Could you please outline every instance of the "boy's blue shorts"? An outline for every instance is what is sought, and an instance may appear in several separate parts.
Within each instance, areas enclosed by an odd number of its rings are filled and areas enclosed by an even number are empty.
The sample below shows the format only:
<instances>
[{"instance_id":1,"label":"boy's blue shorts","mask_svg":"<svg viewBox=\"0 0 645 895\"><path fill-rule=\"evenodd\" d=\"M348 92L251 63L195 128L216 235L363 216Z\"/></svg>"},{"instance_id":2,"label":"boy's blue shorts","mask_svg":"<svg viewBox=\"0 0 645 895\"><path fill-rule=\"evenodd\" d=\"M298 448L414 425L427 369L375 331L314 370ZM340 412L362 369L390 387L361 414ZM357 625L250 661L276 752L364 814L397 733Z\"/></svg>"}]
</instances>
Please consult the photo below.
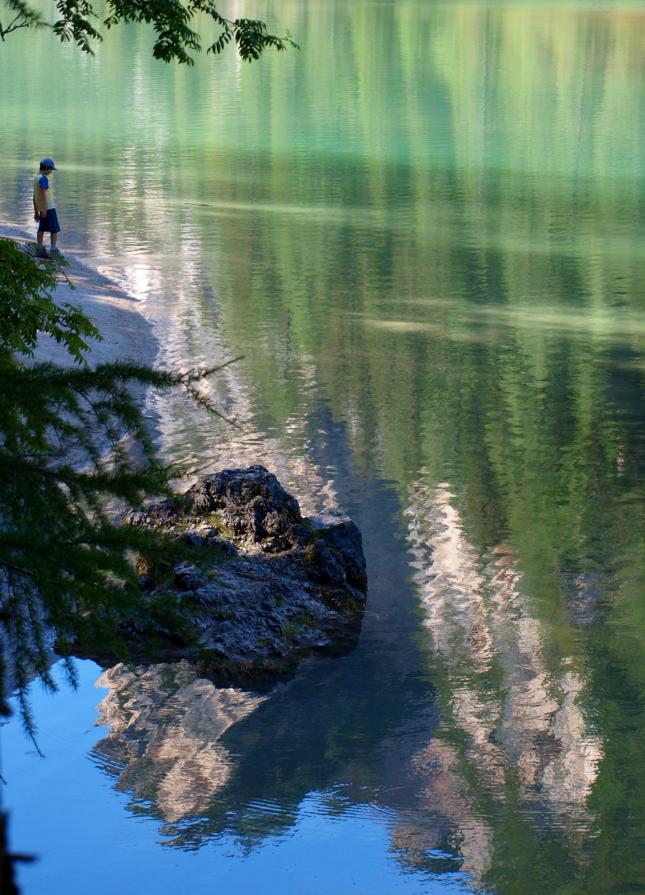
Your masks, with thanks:
<instances>
[{"instance_id":1,"label":"boy's blue shorts","mask_svg":"<svg viewBox=\"0 0 645 895\"><path fill-rule=\"evenodd\" d=\"M55 209L48 209L47 213L45 218L39 221L38 232L45 232L56 233L60 232L60 227Z\"/></svg>"}]
</instances>

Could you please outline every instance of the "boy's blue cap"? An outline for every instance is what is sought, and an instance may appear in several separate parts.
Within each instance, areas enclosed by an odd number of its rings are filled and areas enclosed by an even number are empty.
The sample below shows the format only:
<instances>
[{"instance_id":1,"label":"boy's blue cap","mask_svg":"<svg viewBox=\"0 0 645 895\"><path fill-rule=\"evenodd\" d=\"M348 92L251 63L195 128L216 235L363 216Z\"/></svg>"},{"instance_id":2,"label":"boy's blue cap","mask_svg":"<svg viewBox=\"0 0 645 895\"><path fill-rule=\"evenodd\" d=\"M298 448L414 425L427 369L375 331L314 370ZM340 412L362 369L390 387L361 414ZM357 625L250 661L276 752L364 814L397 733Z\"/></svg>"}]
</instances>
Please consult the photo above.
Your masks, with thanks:
<instances>
[{"instance_id":1,"label":"boy's blue cap","mask_svg":"<svg viewBox=\"0 0 645 895\"><path fill-rule=\"evenodd\" d=\"M41 160L40 164L40 168L49 167L57 171L54 161L51 157L46 157Z\"/></svg>"}]
</instances>

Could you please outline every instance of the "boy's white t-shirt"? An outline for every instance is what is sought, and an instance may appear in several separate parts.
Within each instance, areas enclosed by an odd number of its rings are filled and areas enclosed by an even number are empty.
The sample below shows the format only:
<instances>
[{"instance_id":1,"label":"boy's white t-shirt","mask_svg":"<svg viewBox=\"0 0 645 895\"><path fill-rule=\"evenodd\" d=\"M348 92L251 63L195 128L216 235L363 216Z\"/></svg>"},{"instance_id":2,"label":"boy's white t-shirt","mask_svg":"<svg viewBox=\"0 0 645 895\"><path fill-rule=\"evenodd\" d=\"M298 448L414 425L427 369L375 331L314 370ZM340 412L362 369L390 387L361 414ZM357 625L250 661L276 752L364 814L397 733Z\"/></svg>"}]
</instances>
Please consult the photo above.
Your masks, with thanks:
<instances>
[{"instance_id":1,"label":"boy's white t-shirt","mask_svg":"<svg viewBox=\"0 0 645 895\"><path fill-rule=\"evenodd\" d=\"M54 198L50 178L44 174L40 173L35 177L34 184L34 189L39 187L45 191L47 202L47 210L55 208Z\"/></svg>"}]
</instances>

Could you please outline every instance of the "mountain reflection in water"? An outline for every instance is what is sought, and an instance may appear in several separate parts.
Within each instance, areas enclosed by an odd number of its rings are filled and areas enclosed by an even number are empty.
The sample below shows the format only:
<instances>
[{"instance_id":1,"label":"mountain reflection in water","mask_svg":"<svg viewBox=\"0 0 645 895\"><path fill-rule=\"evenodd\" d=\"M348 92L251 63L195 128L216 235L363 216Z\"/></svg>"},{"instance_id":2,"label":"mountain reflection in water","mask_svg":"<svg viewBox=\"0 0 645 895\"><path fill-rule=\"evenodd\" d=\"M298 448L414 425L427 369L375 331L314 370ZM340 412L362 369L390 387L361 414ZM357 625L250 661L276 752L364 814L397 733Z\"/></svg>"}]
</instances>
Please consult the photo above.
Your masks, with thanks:
<instances>
[{"instance_id":1,"label":"mountain reflection in water","mask_svg":"<svg viewBox=\"0 0 645 895\"><path fill-rule=\"evenodd\" d=\"M581 676L570 668L571 659L560 657L560 670L553 674L543 662L544 638L541 622L532 616L530 604L521 589L521 578L509 549L501 546L491 549L489 557L479 558L463 534L460 517L451 502L454 497L443 484L432 490L419 481L412 486L413 500L407 512L418 587L434 655L450 683L450 720L467 735L468 758L486 786L501 790L507 775L513 773L519 783L521 798L541 802L548 814L586 814L586 803L603 755L601 741L589 729L577 701L584 685ZM494 664L501 673L502 687L494 688L489 685Z\"/></svg>"},{"instance_id":2,"label":"mountain reflection in water","mask_svg":"<svg viewBox=\"0 0 645 895\"><path fill-rule=\"evenodd\" d=\"M153 665L137 673L120 664L106 671L97 682L97 686L109 688L109 692L99 706L99 723L110 727L110 734L93 748L93 756L105 770L118 776L118 789L132 791L136 799L153 803L163 819L171 823L207 810L211 800L229 781L234 763L229 751L218 742L225 731L255 710L264 699L233 688L217 688L207 680L198 678L189 665L183 661L178 663Z\"/></svg>"},{"instance_id":3,"label":"mountain reflection in water","mask_svg":"<svg viewBox=\"0 0 645 895\"><path fill-rule=\"evenodd\" d=\"M432 782L438 769L460 780L451 788L462 795L455 814L465 855L471 856L467 868L481 884L493 846L493 831L488 820L476 820L473 802L482 798L482 791L502 804L511 790L519 808L532 815L537 829L556 825L561 835L574 842L594 826L594 810L587 804L603 755L602 740L592 732L578 702L585 685L582 676L571 668L571 659L560 656L558 672L552 672L544 662L545 636L541 622L533 615L510 549L501 545L490 550L488 556L480 557L465 537L453 495L444 483L432 488L417 480L410 488L411 502L406 512L417 585L432 650L432 665L444 683L446 716L436 738L412 761L421 781L428 777L427 795L437 804L437 791ZM463 794L471 792L471 804Z\"/></svg>"}]
</instances>

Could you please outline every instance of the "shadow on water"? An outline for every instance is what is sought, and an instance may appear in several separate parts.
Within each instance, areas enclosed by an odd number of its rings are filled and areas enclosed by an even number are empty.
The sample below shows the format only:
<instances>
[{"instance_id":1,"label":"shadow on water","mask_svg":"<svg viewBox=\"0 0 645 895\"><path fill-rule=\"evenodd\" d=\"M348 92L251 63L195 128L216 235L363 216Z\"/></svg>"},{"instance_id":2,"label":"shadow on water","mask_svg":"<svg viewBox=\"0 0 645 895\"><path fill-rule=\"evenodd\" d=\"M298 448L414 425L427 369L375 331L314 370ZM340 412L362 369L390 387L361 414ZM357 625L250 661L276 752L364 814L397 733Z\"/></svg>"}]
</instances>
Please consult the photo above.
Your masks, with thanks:
<instances>
[{"instance_id":1,"label":"shadow on water","mask_svg":"<svg viewBox=\"0 0 645 895\"><path fill-rule=\"evenodd\" d=\"M218 689L184 665L143 668L138 679L121 667L107 671L102 682L112 688L102 706L103 720L112 730L93 750L94 760L131 796L130 810L157 818L167 845L192 851L223 835L231 835L250 852L266 839L288 835L312 793L319 794L314 811L333 817L368 807L380 812L389 832L391 849L403 866L418 873L449 874L461 867L477 890L511 892L534 876L534 892L552 893L562 882L601 893L608 877L639 880L638 844L644 827L634 820L618 834L616 812L638 811L643 785L634 785L639 761L627 737L631 725L642 730L642 700L637 682L640 664L628 667L625 621L616 616L617 583L607 559L612 543L585 544L584 563L573 543L560 551L556 567L546 574L547 541L538 544L536 553L514 538L505 483L485 492L497 507L489 519L483 503L478 525L473 528L473 482L468 500L422 467L408 486L363 478L348 462L347 429L319 407L308 426L327 435L312 460L317 469L334 469L339 499L363 530L370 575L370 597L359 648L347 657L309 662L292 681L265 695ZM606 866L604 848L620 848L625 858L620 870ZM607 711L619 696L620 716ZM492 485L494 463L485 478Z\"/></svg>"},{"instance_id":2,"label":"shadow on water","mask_svg":"<svg viewBox=\"0 0 645 895\"><path fill-rule=\"evenodd\" d=\"M370 595L360 645L349 657L310 661L293 680L264 695L214 687L185 665L142 668L137 678L121 667L107 671L102 682L111 688L100 711L111 732L94 748L93 759L130 795L130 810L157 818L168 846L194 851L222 835L231 835L248 851L293 829L311 794L319 794L314 811L333 817L367 808L379 811L390 835L390 848L404 867L419 873L449 874L461 867L476 888L509 893L535 876L535 892L550 893L563 880L580 887L619 873L606 867L597 843L610 842L627 852L620 874L626 881L639 879L638 841L644 827L631 825L615 841L614 786L634 808L639 804L641 785L628 797L621 788L640 764L624 737L631 718L642 723L642 700L626 664L628 643L608 645L606 628L618 624L619 637L626 635L612 605L617 587L606 557L612 543L584 544L584 563L573 542L545 578L547 542L539 542L536 552L515 541L508 520L508 494L503 481L494 492L494 463L485 476L489 485L474 528L473 479L468 500L421 468L409 485L365 479L348 460L347 429L320 406L307 425L326 434L311 459L315 469L334 469L338 499L362 528L370 576ZM619 693L622 717L610 721L606 709ZM494 501L495 511L487 515L487 501Z\"/></svg>"}]
</instances>

